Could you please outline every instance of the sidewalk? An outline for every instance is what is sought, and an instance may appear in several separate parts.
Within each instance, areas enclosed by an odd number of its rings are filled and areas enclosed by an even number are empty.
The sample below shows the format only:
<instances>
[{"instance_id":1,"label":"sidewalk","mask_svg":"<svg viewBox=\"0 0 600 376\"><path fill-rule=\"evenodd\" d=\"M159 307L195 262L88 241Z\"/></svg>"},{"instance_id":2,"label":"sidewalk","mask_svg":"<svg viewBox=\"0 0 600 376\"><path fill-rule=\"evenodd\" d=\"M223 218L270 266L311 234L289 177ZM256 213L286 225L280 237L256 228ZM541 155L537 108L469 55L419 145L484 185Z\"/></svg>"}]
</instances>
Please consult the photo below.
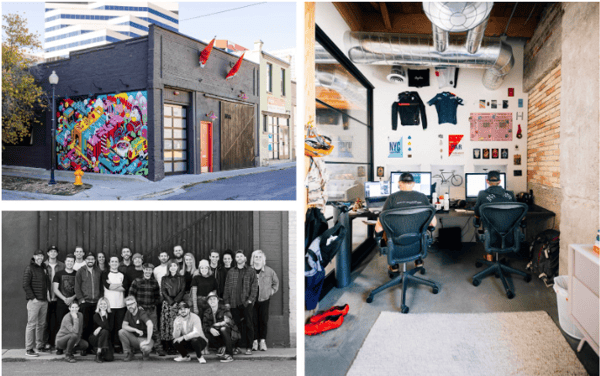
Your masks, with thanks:
<instances>
[{"instance_id":1,"label":"sidewalk","mask_svg":"<svg viewBox=\"0 0 600 376\"><path fill-rule=\"evenodd\" d=\"M41 199L64 200L128 200L165 199L172 195L184 193L185 189L197 184L239 176L256 174L265 172L292 168L296 168L296 162L288 162L274 164L270 166L227 171L221 171L196 175L190 174L169 176L158 182L153 182L141 176L128 176L92 173L86 173L83 178L83 183L92 184L92 188L72 196L62 196L25 192L3 190L3 199L14 199L9 197L14 195L16 199ZM14 166L2 166L2 175L27 177L43 179L49 179L51 171L37 168ZM60 181L74 182L73 171L55 171L55 180Z\"/></svg>"},{"instance_id":2,"label":"sidewalk","mask_svg":"<svg viewBox=\"0 0 600 376\"><path fill-rule=\"evenodd\" d=\"M296 360L296 348L270 348L266 351L254 351L252 355L245 355L241 354L233 356L235 359L244 360ZM12 349L10 350L2 349L2 361L44 361L53 360L60 361L64 360L64 355L57 355L54 353L40 353L40 357L31 357L25 355L25 349ZM168 355L161 358L155 354L150 354L151 361L173 361L176 355ZM75 354L77 361L94 361L95 355L88 355L84 357ZM219 359L213 351L209 354L203 356L208 360L215 360ZM124 354L115 354L115 361L120 361L124 358ZM136 353L134 361L141 361L141 353ZM193 358L196 355L192 354Z\"/></svg>"}]
</instances>

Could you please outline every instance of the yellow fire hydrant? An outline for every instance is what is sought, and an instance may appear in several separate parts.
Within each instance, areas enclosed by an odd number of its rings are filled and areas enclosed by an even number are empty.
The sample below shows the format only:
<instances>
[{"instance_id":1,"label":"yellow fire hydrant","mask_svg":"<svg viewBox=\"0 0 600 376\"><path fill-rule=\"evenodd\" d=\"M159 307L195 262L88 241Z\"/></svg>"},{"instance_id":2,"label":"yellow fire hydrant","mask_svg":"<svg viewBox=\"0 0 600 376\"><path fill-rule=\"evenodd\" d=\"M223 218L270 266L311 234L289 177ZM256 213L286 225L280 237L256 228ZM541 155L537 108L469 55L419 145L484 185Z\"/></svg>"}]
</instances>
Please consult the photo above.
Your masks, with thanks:
<instances>
[{"instance_id":1,"label":"yellow fire hydrant","mask_svg":"<svg viewBox=\"0 0 600 376\"><path fill-rule=\"evenodd\" d=\"M74 185L83 185L82 180L82 176L83 178L84 173L81 169L77 169L74 173L75 177L75 180Z\"/></svg>"}]
</instances>

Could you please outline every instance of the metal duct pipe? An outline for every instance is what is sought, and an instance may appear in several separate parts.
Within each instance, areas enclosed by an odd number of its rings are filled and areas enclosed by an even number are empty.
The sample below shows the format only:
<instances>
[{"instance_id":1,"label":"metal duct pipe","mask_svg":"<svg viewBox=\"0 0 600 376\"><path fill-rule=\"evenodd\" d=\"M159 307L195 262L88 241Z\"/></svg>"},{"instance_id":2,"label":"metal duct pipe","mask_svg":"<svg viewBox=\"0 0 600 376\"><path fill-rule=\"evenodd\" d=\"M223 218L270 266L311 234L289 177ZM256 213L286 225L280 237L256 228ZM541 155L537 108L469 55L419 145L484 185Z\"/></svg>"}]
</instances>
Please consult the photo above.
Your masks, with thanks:
<instances>
[{"instance_id":1,"label":"metal duct pipe","mask_svg":"<svg viewBox=\"0 0 600 376\"><path fill-rule=\"evenodd\" d=\"M443 52L447 49L449 42L449 33L432 23L432 32L433 42L437 52Z\"/></svg>"},{"instance_id":2,"label":"metal duct pipe","mask_svg":"<svg viewBox=\"0 0 600 376\"><path fill-rule=\"evenodd\" d=\"M481 45L487 25L489 18L486 18L481 24L472 29L468 30L467 35L466 43L466 47L467 51L471 54L475 54Z\"/></svg>"},{"instance_id":3,"label":"metal duct pipe","mask_svg":"<svg viewBox=\"0 0 600 376\"><path fill-rule=\"evenodd\" d=\"M482 38L480 47L475 53L471 54L466 50L466 35L450 35L447 48L444 52L436 51L432 36L384 33L346 32L344 36L345 44L350 60L356 64L379 65L406 65L429 66L455 66L463 68L482 68L487 70L484 76L483 84L487 89L494 90L499 87L514 65L514 59L511 46L505 43L499 38Z\"/></svg>"}]
</instances>

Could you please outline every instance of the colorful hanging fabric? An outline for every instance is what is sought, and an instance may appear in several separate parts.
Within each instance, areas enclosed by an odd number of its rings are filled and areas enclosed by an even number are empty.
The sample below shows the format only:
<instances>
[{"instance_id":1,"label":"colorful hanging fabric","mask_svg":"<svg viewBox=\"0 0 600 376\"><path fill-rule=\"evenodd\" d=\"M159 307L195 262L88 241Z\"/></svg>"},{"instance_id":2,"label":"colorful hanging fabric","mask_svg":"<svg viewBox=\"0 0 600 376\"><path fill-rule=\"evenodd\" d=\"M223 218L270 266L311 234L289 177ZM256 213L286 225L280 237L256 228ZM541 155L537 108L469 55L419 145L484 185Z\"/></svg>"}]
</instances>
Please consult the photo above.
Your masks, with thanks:
<instances>
[{"instance_id":1,"label":"colorful hanging fabric","mask_svg":"<svg viewBox=\"0 0 600 376\"><path fill-rule=\"evenodd\" d=\"M212 51L216 37L216 35L210 42L203 50L200 54L199 61L200 64L202 68L205 66Z\"/></svg>"},{"instance_id":2,"label":"colorful hanging fabric","mask_svg":"<svg viewBox=\"0 0 600 376\"><path fill-rule=\"evenodd\" d=\"M226 80L234 77L237 73L240 67L245 53L243 53L238 60L231 70L230 70L225 79L227 79Z\"/></svg>"}]
</instances>

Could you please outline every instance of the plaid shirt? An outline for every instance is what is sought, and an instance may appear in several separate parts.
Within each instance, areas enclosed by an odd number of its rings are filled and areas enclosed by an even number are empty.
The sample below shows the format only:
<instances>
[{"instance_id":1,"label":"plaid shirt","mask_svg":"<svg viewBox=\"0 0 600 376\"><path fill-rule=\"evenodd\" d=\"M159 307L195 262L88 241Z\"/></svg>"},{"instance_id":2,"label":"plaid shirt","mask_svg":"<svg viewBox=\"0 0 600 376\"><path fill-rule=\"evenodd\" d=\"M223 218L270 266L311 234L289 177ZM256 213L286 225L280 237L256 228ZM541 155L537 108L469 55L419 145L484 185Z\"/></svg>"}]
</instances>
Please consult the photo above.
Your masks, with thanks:
<instances>
[{"instance_id":1,"label":"plaid shirt","mask_svg":"<svg viewBox=\"0 0 600 376\"><path fill-rule=\"evenodd\" d=\"M258 294L258 281L256 273L254 270L244 266L245 272L242 284L241 301L240 298L240 292L237 291L238 277L241 271L237 266L233 266L228 272L225 284L224 300L226 304L229 304L232 309L241 305L246 305L247 301L255 302Z\"/></svg>"},{"instance_id":2,"label":"plaid shirt","mask_svg":"<svg viewBox=\"0 0 600 376\"><path fill-rule=\"evenodd\" d=\"M137 278L132 284L129 291L129 295L135 297L139 306L146 307L152 307L160 303L160 288L158 283L152 276L150 279L146 279L142 277L143 278Z\"/></svg>"}]
</instances>

